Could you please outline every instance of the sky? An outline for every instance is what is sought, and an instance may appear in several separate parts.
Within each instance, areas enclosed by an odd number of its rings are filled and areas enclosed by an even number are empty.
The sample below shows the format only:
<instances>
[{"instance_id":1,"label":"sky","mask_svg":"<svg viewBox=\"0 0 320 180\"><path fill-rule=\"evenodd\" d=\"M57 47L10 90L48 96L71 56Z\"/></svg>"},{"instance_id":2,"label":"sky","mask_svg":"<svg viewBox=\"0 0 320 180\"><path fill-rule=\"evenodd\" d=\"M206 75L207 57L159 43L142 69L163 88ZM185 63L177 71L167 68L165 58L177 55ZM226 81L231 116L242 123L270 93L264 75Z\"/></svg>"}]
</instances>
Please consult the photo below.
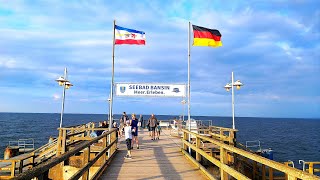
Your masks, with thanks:
<instances>
[{"instance_id":1,"label":"sky","mask_svg":"<svg viewBox=\"0 0 320 180\"><path fill-rule=\"evenodd\" d=\"M62 88L54 81L63 74L64 68L68 67L68 78L74 86L66 91L65 113L107 114L111 80L113 19L117 25L146 32L146 46L125 45L115 46L115 82L178 83L187 83L188 23L213 29L218 29L221 33L223 46L218 48L191 46L191 115L218 116L232 116L231 92L225 92L224 85L231 81L231 72L234 72L235 80L240 80L244 85L241 89L235 91L235 115L243 117L273 117L320 118L320 1L314 0L224 1L196 0L129 1L71 0L31 1L0 0L0 112L18 112L59 113L61 109ZM124 112L142 114L178 114L187 113L187 107L182 105L182 98L135 98L114 97L114 113Z\"/></svg>"}]
</instances>

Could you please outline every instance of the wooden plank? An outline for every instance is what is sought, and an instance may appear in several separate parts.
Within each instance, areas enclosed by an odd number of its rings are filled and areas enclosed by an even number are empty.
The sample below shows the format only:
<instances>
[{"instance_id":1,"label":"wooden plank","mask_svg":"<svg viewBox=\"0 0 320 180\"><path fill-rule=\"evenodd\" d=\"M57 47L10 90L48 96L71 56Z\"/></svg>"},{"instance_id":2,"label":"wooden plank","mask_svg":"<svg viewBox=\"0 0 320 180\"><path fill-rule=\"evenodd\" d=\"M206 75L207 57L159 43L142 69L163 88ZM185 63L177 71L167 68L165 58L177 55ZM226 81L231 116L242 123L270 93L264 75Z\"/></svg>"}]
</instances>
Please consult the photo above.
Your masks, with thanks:
<instances>
[{"instance_id":1,"label":"wooden plank","mask_svg":"<svg viewBox=\"0 0 320 180\"><path fill-rule=\"evenodd\" d=\"M132 159L123 159L127 152L124 138L119 139L120 143L119 150L107 169L100 178L103 179L209 179L199 169L199 167L195 166L193 163L186 159L180 151L181 145L181 141L179 138L171 137L169 130L163 130L160 137L160 140L152 141L148 134L148 131L141 130L143 131L139 131L139 138L140 148L136 150L136 146L132 151Z\"/></svg>"}]
</instances>

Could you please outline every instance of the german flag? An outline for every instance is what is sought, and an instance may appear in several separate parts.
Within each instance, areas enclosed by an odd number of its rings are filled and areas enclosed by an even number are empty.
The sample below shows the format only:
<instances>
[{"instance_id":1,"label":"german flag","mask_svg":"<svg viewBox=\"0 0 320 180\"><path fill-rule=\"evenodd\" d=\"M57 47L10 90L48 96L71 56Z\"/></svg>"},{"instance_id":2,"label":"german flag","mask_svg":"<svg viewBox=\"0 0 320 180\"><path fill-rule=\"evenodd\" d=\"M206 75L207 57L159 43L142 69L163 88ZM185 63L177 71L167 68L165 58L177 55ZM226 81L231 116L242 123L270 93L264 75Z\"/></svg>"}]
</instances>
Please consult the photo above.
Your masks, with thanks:
<instances>
[{"instance_id":1,"label":"german flag","mask_svg":"<svg viewBox=\"0 0 320 180\"><path fill-rule=\"evenodd\" d=\"M193 46L206 46L217 47L222 46L221 38L221 34L218 30L214 29L209 29L207 28L194 25L192 25L193 27L194 39Z\"/></svg>"}]
</instances>

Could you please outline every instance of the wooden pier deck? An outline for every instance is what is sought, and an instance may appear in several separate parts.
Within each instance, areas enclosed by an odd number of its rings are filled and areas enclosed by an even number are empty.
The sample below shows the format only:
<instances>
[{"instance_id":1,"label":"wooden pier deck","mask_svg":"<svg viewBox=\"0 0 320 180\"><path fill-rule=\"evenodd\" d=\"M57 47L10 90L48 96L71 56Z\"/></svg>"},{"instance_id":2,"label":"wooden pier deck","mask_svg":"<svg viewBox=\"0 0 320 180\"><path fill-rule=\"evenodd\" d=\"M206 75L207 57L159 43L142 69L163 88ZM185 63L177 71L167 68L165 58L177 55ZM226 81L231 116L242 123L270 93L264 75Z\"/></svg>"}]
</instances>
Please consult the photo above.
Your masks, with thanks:
<instances>
[{"instance_id":1,"label":"wooden pier deck","mask_svg":"<svg viewBox=\"0 0 320 180\"><path fill-rule=\"evenodd\" d=\"M139 130L139 137L140 149L137 149L135 144L132 153L132 159L123 159L127 152L124 137L120 138L119 151L116 155L112 161L110 165L102 175L101 179L137 179L141 180L152 179L195 179L199 180L204 179L209 179L201 171L188 160L186 158L180 151L181 143L181 139L175 137L171 137L168 130L163 130L159 140L152 141L146 130Z\"/></svg>"}]
</instances>

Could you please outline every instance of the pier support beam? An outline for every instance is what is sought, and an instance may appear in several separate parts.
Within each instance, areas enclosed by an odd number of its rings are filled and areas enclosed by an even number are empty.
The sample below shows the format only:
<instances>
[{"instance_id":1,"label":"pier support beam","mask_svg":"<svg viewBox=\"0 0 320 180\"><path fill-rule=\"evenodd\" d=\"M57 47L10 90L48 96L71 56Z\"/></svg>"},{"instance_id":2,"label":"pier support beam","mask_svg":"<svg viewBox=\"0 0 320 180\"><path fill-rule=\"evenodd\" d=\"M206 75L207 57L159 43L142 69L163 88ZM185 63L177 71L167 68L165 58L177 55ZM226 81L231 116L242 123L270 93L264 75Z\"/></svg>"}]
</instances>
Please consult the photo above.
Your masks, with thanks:
<instances>
[{"instance_id":1,"label":"pier support beam","mask_svg":"<svg viewBox=\"0 0 320 180\"><path fill-rule=\"evenodd\" d=\"M199 150L200 148L201 143L200 138L196 137L196 146ZM200 162L201 160L201 154L197 152L199 151L196 151L196 152L196 161Z\"/></svg>"},{"instance_id":2,"label":"pier support beam","mask_svg":"<svg viewBox=\"0 0 320 180\"><path fill-rule=\"evenodd\" d=\"M220 147L220 162L223 164L227 164L227 152L224 148ZM224 169L220 167L221 180L228 180L228 174L227 172L223 170Z\"/></svg>"}]
</instances>

